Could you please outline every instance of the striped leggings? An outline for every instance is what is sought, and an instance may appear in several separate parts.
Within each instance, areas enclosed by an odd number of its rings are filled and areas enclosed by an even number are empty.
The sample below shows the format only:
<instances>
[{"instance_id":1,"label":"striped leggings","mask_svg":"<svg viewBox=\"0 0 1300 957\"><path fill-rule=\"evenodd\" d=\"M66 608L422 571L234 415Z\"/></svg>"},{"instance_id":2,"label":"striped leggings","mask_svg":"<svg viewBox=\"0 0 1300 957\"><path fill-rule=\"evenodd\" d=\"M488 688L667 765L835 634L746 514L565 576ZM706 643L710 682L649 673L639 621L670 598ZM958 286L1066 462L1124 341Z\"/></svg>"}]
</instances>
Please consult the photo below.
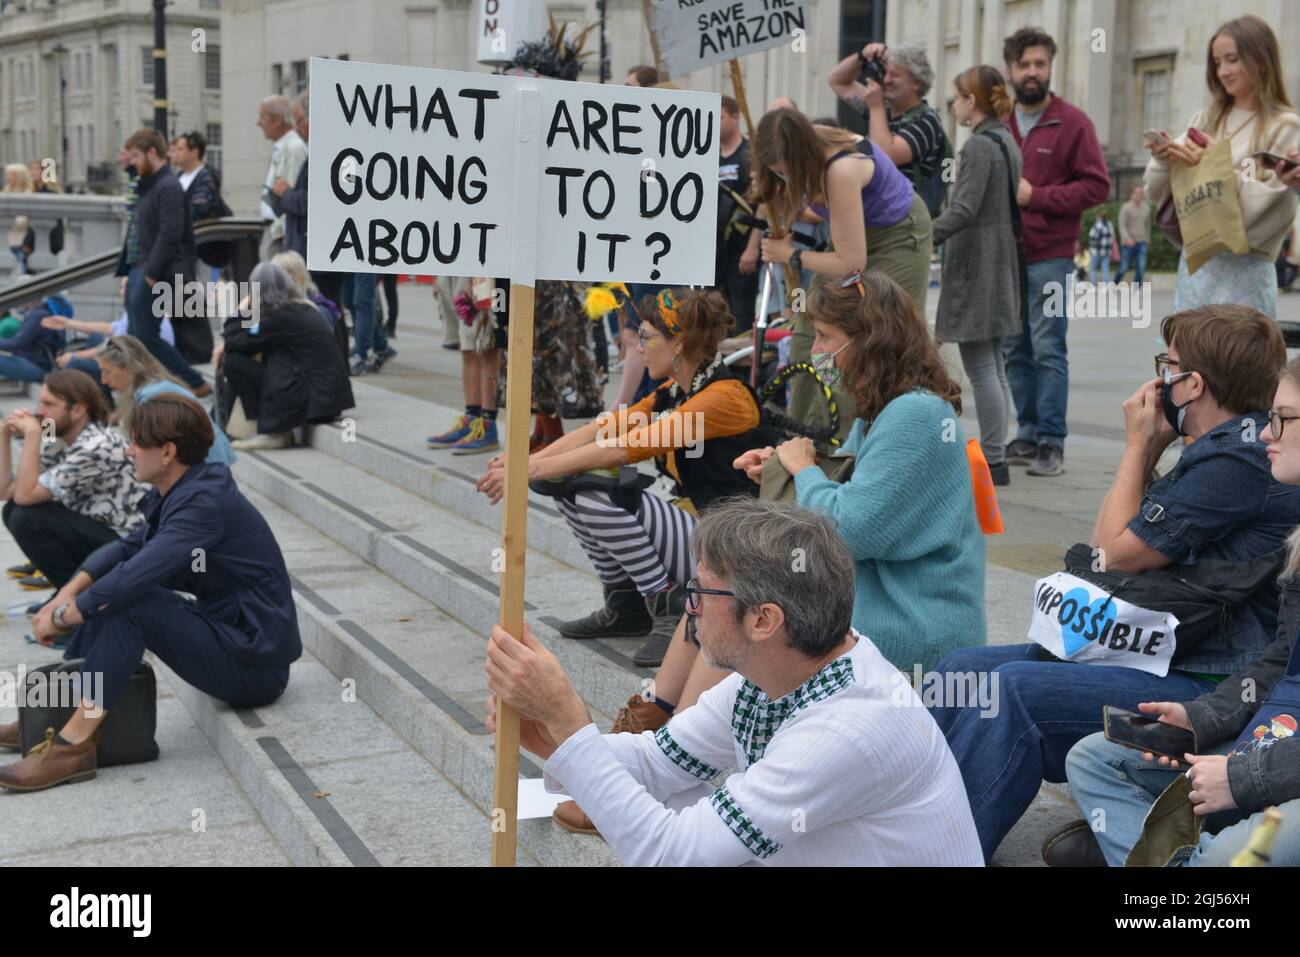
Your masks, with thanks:
<instances>
[{"instance_id":1,"label":"striped leggings","mask_svg":"<svg viewBox=\"0 0 1300 957\"><path fill-rule=\"evenodd\" d=\"M694 563L688 547L696 518L655 494L642 493L636 515L616 505L606 491L584 490L575 494L573 501L557 499L557 503L566 520L586 552L603 584L614 585L631 579L642 596L649 596L668 588L671 583L684 584L693 576Z\"/></svg>"}]
</instances>

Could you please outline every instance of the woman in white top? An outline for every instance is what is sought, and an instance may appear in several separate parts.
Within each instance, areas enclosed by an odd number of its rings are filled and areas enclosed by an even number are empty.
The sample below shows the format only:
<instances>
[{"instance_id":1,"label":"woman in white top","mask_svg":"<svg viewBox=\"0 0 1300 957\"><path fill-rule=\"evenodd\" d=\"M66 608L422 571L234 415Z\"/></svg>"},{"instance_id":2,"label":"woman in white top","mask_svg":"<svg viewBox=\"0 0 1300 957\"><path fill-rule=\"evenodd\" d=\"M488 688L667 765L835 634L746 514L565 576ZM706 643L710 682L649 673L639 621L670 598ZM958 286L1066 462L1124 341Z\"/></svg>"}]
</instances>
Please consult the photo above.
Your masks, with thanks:
<instances>
[{"instance_id":1,"label":"woman in white top","mask_svg":"<svg viewBox=\"0 0 1300 957\"><path fill-rule=\"evenodd\" d=\"M1277 285L1274 263L1296 213L1297 199L1273 171L1251 157L1261 150L1285 157L1289 148L1300 146L1300 117L1291 106L1284 85L1277 40L1269 26L1257 16L1244 16L1225 23L1212 37L1208 46L1207 83L1213 98L1209 106L1195 113L1188 124L1204 133L1209 145L1201 148L1184 135L1150 144L1152 156L1143 176L1147 197L1159 207L1169 195L1170 164L1196 165L1205 149L1226 137L1230 140L1249 252L1241 255L1222 252L1189 276L1185 253L1180 259L1173 309L1179 311L1213 303L1239 303L1276 317Z\"/></svg>"}]
</instances>

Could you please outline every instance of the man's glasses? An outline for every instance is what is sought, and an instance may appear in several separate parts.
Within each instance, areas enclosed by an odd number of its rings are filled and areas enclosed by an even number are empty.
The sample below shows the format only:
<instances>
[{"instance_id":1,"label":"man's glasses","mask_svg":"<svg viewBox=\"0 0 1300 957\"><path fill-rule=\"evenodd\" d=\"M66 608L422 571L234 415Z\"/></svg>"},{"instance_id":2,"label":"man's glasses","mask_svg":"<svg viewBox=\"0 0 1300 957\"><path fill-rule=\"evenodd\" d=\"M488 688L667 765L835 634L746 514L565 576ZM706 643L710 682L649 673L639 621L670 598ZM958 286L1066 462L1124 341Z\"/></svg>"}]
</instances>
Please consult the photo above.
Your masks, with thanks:
<instances>
[{"instance_id":1,"label":"man's glasses","mask_svg":"<svg viewBox=\"0 0 1300 957\"><path fill-rule=\"evenodd\" d=\"M1192 374L1191 372L1173 372L1180 365L1179 361L1170 357L1166 352L1155 357L1155 370L1157 375L1167 386Z\"/></svg>"},{"instance_id":2,"label":"man's glasses","mask_svg":"<svg viewBox=\"0 0 1300 957\"><path fill-rule=\"evenodd\" d=\"M701 596L706 594L713 595L734 597L735 593L731 591L703 588L699 586L698 578L691 578L684 587L685 596L685 605L687 613L693 615L698 614L701 606Z\"/></svg>"},{"instance_id":3,"label":"man's glasses","mask_svg":"<svg viewBox=\"0 0 1300 957\"><path fill-rule=\"evenodd\" d=\"M1268 426L1271 437L1276 440L1281 438L1283 433L1284 427L1286 422L1300 418L1300 416L1292 415L1289 416L1283 415L1275 410L1268 411Z\"/></svg>"}]
</instances>

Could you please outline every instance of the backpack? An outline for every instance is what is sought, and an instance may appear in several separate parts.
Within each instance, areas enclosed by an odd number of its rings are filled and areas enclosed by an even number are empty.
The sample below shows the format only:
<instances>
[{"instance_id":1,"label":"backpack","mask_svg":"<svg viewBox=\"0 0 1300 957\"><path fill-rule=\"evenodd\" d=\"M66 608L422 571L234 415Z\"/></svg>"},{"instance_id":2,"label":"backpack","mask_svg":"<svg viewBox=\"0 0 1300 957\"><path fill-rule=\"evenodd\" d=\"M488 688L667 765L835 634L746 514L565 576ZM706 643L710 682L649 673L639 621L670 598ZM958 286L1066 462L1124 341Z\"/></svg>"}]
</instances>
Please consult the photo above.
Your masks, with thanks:
<instances>
[{"instance_id":1,"label":"backpack","mask_svg":"<svg viewBox=\"0 0 1300 957\"><path fill-rule=\"evenodd\" d=\"M915 192L920 195L933 219L939 216L947 197L948 184L944 179L944 170L949 167L954 155L951 144L940 122L939 127L941 140L940 161L933 172L928 175L922 173L919 158L915 157L910 165L910 178ZM936 113L928 104L921 103L902 114L899 120L904 120L928 111Z\"/></svg>"},{"instance_id":2,"label":"backpack","mask_svg":"<svg viewBox=\"0 0 1300 957\"><path fill-rule=\"evenodd\" d=\"M65 295L60 293L51 295L45 298L42 303L51 315L59 316L71 319L74 315L73 307Z\"/></svg>"}]
</instances>

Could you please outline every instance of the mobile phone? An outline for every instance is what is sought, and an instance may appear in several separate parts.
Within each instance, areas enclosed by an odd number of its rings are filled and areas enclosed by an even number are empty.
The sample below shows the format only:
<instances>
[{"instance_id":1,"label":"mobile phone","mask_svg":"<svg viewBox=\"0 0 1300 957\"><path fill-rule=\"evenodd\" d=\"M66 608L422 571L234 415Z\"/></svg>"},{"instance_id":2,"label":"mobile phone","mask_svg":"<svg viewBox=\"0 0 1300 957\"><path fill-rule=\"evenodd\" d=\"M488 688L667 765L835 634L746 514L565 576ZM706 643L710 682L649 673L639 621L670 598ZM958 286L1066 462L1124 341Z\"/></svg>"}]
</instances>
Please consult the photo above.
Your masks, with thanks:
<instances>
[{"instance_id":1,"label":"mobile phone","mask_svg":"<svg viewBox=\"0 0 1300 957\"><path fill-rule=\"evenodd\" d=\"M1189 128L1187 132L1187 139L1199 147L1203 148L1207 146L1208 141L1203 132L1195 128Z\"/></svg>"},{"instance_id":2,"label":"mobile phone","mask_svg":"<svg viewBox=\"0 0 1300 957\"><path fill-rule=\"evenodd\" d=\"M1193 732L1159 720L1155 717L1143 715L1110 705L1104 707L1103 716L1104 736L1108 741L1137 750L1182 761L1188 753L1197 754L1197 742Z\"/></svg>"},{"instance_id":3,"label":"mobile phone","mask_svg":"<svg viewBox=\"0 0 1300 957\"><path fill-rule=\"evenodd\" d=\"M1169 141L1168 135L1156 129L1147 129L1144 134L1144 138L1147 148L1166 145Z\"/></svg>"},{"instance_id":4,"label":"mobile phone","mask_svg":"<svg viewBox=\"0 0 1300 957\"><path fill-rule=\"evenodd\" d=\"M1294 161L1290 160L1283 156L1266 151L1258 151L1251 156L1258 161L1259 165L1266 169L1284 172L1286 167L1294 165Z\"/></svg>"}]
</instances>

